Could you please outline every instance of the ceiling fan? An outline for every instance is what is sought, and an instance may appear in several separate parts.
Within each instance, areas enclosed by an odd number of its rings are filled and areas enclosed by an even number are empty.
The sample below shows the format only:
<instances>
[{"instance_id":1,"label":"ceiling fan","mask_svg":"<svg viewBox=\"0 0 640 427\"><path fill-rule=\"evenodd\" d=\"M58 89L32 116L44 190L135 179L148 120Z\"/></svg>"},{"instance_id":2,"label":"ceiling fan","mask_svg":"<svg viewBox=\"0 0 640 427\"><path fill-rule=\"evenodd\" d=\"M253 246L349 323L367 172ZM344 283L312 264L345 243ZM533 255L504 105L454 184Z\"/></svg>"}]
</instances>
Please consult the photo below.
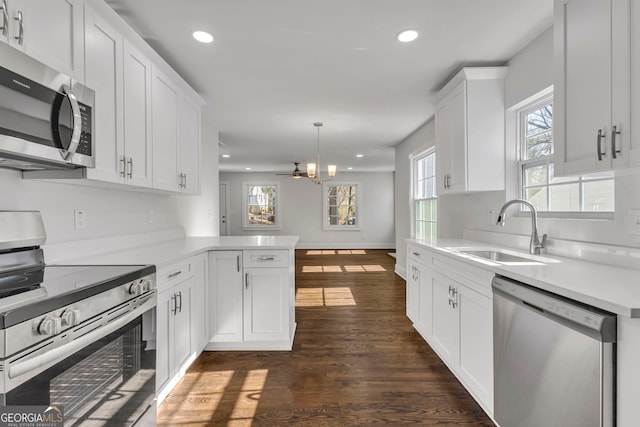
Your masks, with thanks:
<instances>
[{"instance_id":1,"label":"ceiling fan","mask_svg":"<svg viewBox=\"0 0 640 427\"><path fill-rule=\"evenodd\" d=\"M308 175L306 172L302 172L299 168L299 166L300 162L293 162L295 166L295 167L292 173L287 173L275 174L278 175L283 175L290 176L295 179L298 179L302 177L308 177Z\"/></svg>"}]
</instances>

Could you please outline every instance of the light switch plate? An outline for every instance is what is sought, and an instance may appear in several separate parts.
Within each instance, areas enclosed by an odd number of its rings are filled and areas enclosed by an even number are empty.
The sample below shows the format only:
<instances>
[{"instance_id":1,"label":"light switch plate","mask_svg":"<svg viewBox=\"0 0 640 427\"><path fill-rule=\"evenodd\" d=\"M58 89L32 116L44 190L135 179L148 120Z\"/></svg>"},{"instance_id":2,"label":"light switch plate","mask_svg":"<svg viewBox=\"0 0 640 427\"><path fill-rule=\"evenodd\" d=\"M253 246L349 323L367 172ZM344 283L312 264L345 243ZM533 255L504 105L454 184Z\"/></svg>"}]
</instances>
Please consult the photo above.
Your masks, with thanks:
<instances>
[{"instance_id":1,"label":"light switch plate","mask_svg":"<svg viewBox=\"0 0 640 427\"><path fill-rule=\"evenodd\" d=\"M640 210L628 210L628 233L634 235L640 235Z\"/></svg>"},{"instance_id":2,"label":"light switch plate","mask_svg":"<svg viewBox=\"0 0 640 427\"><path fill-rule=\"evenodd\" d=\"M83 209L77 209L75 210L74 211L74 223L75 229L80 229L85 228L86 224L86 211Z\"/></svg>"}]
</instances>

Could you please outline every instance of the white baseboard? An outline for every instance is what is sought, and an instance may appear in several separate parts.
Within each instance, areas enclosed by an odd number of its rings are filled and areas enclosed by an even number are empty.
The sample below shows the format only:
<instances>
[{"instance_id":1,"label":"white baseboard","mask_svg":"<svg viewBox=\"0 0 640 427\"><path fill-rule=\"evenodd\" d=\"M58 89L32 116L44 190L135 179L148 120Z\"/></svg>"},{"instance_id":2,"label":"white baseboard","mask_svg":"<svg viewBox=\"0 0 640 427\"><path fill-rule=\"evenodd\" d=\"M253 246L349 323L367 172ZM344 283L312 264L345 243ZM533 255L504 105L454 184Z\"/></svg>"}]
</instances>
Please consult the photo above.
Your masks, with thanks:
<instances>
[{"instance_id":1,"label":"white baseboard","mask_svg":"<svg viewBox=\"0 0 640 427\"><path fill-rule=\"evenodd\" d=\"M388 249L395 250L395 242L384 243L360 242L332 243L300 243L300 242L296 245L296 249Z\"/></svg>"}]
</instances>

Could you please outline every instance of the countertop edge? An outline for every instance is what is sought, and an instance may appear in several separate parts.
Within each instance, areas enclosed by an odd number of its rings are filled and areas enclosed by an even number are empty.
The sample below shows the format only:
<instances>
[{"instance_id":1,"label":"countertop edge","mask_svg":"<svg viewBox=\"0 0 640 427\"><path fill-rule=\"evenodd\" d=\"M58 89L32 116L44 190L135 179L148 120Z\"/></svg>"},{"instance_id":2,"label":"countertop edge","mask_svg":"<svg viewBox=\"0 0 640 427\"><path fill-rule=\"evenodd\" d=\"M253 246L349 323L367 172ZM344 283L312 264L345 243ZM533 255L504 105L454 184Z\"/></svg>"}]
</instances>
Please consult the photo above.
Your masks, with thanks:
<instances>
[{"instance_id":1,"label":"countertop edge","mask_svg":"<svg viewBox=\"0 0 640 427\"><path fill-rule=\"evenodd\" d=\"M405 239L405 243L419 246L439 255L492 272L549 292L629 318L640 318L640 274L637 270L620 267L594 263L571 258L565 258L547 255L541 256L555 261L559 264L521 267L497 264L491 265L480 262L472 258L460 256L451 248L494 248L503 249L513 252L520 252L528 256L523 252L493 244L459 239L441 240L436 242L424 241L413 239ZM571 275L585 281L583 289L562 285L561 282ZM607 275L610 279L606 283L599 285L596 281ZM605 286L616 289L610 289L610 295L605 295L606 291Z\"/></svg>"}]
</instances>

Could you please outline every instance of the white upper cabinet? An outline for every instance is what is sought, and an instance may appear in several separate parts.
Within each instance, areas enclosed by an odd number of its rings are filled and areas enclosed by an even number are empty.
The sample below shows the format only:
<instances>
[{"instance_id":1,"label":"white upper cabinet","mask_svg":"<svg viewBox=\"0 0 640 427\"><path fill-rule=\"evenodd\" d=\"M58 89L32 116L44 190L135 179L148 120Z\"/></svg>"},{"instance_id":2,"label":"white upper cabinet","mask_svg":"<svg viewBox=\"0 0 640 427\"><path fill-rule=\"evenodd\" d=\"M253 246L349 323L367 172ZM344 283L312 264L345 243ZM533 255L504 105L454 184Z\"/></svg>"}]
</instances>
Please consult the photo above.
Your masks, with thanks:
<instances>
[{"instance_id":1,"label":"white upper cabinet","mask_svg":"<svg viewBox=\"0 0 640 427\"><path fill-rule=\"evenodd\" d=\"M109 182L121 182L124 169L121 160L124 149L123 122L124 118L122 81L123 77L123 39L120 33L108 22L92 9L86 6L85 11L85 55L86 65L85 69L86 85L96 91L95 106L95 127L92 132L95 140L95 168L87 170L87 178Z\"/></svg>"},{"instance_id":2,"label":"white upper cabinet","mask_svg":"<svg viewBox=\"0 0 640 427\"><path fill-rule=\"evenodd\" d=\"M508 67L468 67L463 69L442 88L436 97L435 126L438 194L446 194L485 191L504 190L504 132L504 78L507 72Z\"/></svg>"},{"instance_id":3,"label":"white upper cabinet","mask_svg":"<svg viewBox=\"0 0 640 427\"><path fill-rule=\"evenodd\" d=\"M151 187L151 62L116 30L111 24L87 5L85 11L85 56L86 60L85 75L86 85L96 91L96 115L94 132L96 164L95 168L87 170L87 178L99 181L147 187Z\"/></svg>"},{"instance_id":4,"label":"white upper cabinet","mask_svg":"<svg viewBox=\"0 0 640 427\"><path fill-rule=\"evenodd\" d=\"M555 67L554 90L554 166L556 175L574 175L640 165L640 144L633 139L634 131L640 123L638 117L631 121L632 113L640 107L640 91L635 88L640 81L638 77L639 66L640 40L637 29L633 29L631 23L639 21L638 3L627 0L556 0L554 12L554 63Z\"/></svg>"},{"instance_id":5,"label":"white upper cabinet","mask_svg":"<svg viewBox=\"0 0 640 427\"><path fill-rule=\"evenodd\" d=\"M154 67L152 75L153 171L153 188L196 194L200 191L199 169L200 153L200 106L189 99L172 80Z\"/></svg>"},{"instance_id":6,"label":"white upper cabinet","mask_svg":"<svg viewBox=\"0 0 640 427\"><path fill-rule=\"evenodd\" d=\"M614 10L614 26L620 26L629 25L630 57L628 63L629 68L622 67L622 70L614 70L614 95L619 96L630 96L630 136L622 139L622 144L628 143L628 153L624 152L625 146L621 146L623 158L626 153L629 167L640 167L640 2L626 0L616 3ZM630 84L630 88L623 84L627 82Z\"/></svg>"},{"instance_id":7,"label":"white upper cabinet","mask_svg":"<svg viewBox=\"0 0 640 427\"><path fill-rule=\"evenodd\" d=\"M78 56L81 50L73 44L82 40L82 2L78 0L0 0L0 6L3 10L0 14L0 40L8 43L12 46L23 51L28 55L71 77L81 79L82 59Z\"/></svg>"},{"instance_id":8,"label":"white upper cabinet","mask_svg":"<svg viewBox=\"0 0 640 427\"><path fill-rule=\"evenodd\" d=\"M116 184L194 194L200 193L200 172L201 108L204 102L151 48L141 41L115 12L101 0L0 0L0 40L22 50L27 54L95 90L95 122L92 130L95 143L95 167L70 171L47 171L31 174L30 178L57 179L82 178L98 186Z\"/></svg>"},{"instance_id":9,"label":"white upper cabinet","mask_svg":"<svg viewBox=\"0 0 640 427\"><path fill-rule=\"evenodd\" d=\"M178 91L170 80L154 67L152 78L152 87L153 165L153 188L174 191L180 191L182 182L179 170L178 149Z\"/></svg>"},{"instance_id":10,"label":"white upper cabinet","mask_svg":"<svg viewBox=\"0 0 640 427\"><path fill-rule=\"evenodd\" d=\"M151 139L151 62L129 42L125 39L124 44L123 78L124 136L124 150L120 156L121 176L125 183L145 187L151 187L151 164L152 160Z\"/></svg>"},{"instance_id":11,"label":"white upper cabinet","mask_svg":"<svg viewBox=\"0 0 640 427\"><path fill-rule=\"evenodd\" d=\"M180 145L180 170L183 175L182 184L182 190L190 194L196 194L200 192L200 128L200 107L183 95L178 102L179 126L178 133Z\"/></svg>"}]
</instances>

